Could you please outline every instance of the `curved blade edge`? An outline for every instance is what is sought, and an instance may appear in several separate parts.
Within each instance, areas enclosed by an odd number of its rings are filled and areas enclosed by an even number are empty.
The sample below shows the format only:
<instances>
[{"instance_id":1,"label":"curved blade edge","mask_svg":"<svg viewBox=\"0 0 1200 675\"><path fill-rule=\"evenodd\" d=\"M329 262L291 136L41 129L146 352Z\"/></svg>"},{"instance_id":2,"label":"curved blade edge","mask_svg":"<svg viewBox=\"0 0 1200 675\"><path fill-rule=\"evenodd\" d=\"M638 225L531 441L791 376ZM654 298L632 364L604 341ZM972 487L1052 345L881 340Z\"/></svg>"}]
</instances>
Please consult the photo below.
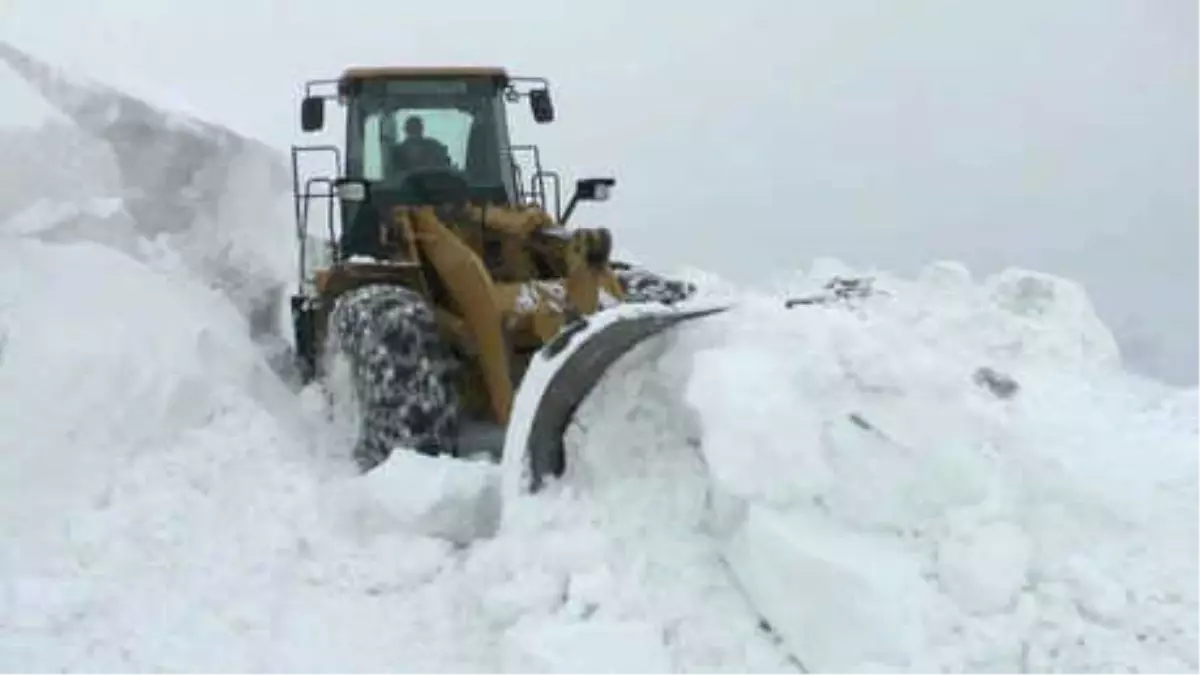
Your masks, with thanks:
<instances>
[{"instance_id":1,"label":"curved blade edge","mask_svg":"<svg viewBox=\"0 0 1200 675\"><path fill-rule=\"evenodd\" d=\"M535 492L540 489L546 476L561 477L566 467L566 461L563 436L576 410L611 366L625 354L642 342L684 322L713 315L728 310L727 306L688 310L665 309L663 313L653 313L621 318L589 335L563 362L548 383L537 406L526 442L530 485L529 489Z\"/></svg>"}]
</instances>

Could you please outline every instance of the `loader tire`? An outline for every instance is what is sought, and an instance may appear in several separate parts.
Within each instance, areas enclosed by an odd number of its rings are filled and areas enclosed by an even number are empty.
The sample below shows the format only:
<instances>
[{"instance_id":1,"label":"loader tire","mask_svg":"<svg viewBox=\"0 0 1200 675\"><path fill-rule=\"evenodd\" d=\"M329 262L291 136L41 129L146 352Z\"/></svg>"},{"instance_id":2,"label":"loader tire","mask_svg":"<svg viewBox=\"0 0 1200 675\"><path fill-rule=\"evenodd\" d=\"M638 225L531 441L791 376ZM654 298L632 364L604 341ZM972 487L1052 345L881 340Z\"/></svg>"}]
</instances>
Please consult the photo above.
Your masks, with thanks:
<instances>
[{"instance_id":1,"label":"loader tire","mask_svg":"<svg viewBox=\"0 0 1200 675\"><path fill-rule=\"evenodd\" d=\"M647 303L654 302L671 305L690 298L696 292L696 286L692 283L671 279L631 266L624 266L613 270L626 296L626 302Z\"/></svg>"},{"instance_id":2,"label":"loader tire","mask_svg":"<svg viewBox=\"0 0 1200 675\"><path fill-rule=\"evenodd\" d=\"M360 427L354 453L358 465L365 473L387 459L394 449L408 449L431 455L453 450L459 424L459 394L456 387L458 363L449 346L441 336L432 310L419 294L403 287L387 285L368 285L345 293L336 301L330 316L330 345L349 359L360 416Z\"/></svg>"}]
</instances>

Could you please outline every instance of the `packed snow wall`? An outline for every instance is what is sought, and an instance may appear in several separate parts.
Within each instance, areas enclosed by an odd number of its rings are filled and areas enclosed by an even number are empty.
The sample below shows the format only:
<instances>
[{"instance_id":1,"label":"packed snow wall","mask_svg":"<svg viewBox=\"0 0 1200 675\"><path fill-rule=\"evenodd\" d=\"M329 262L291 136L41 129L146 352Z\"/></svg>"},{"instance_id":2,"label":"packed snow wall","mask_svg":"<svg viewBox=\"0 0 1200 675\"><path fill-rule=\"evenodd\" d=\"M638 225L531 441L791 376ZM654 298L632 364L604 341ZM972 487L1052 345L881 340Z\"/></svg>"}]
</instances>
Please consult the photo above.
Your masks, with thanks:
<instances>
[{"instance_id":1,"label":"packed snow wall","mask_svg":"<svg viewBox=\"0 0 1200 675\"><path fill-rule=\"evenodd\" d=\"M229 297L248 322L247 328L274 356L274 363L285 368L284 344L287 340L285 296L296 277L289 175L282 152L226 128L162 109L110 87L62 72L9 45L0 42L0 64L10 67L57 112L34 132L3 131L7 154L2 175L12 177L0 191L0 217L8 216L6 231L50 240L91 239L146 260L146 243L177 256L194 274Z\"/></svg>"}]
</instances>

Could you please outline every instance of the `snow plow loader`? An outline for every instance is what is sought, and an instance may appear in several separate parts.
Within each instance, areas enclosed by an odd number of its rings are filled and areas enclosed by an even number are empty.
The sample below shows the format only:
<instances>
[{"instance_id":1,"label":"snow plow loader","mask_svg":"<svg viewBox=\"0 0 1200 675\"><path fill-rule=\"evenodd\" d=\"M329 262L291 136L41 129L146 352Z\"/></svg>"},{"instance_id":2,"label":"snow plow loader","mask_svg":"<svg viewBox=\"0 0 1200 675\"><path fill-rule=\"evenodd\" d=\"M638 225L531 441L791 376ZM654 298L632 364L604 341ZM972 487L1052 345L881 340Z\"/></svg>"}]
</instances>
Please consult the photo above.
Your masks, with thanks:
<instances>
[{"instance_id":1,"label":"snow plow loader","mask_svg":"<svg viewBox=\"0 0 1200 675\"><path fill-rule=\"evenodd\" d=\"M722 311L720 307L683 308L696 288L612 259L612 233L605 228L567 227L579 203L607 199L616 182L610 178L580 179L564 207L560 174L543 168L537 146L512 144L508 132L507 106L527 100L535 122L548 124L556 117L547 82L540 78L516 78L497 68L350 68L335 80L308 81L299 112L304 133L323 130L328 100L344 108L344 144L293 146L291 156L301 280L291 302L299 369L305 382L325 379L335 358L348 365L359 422L354 456L362 471L370 471L398 448L436 455L501 458L516 396L534 359L556 360L522 438L531 490L566 468L562 437L576 408L611 364L640 342L686 320ZM302 176L302 162L323 161L325 169ZM308 230L313 214L326 225L315 235Z\"/></svg>"}]
</instances>

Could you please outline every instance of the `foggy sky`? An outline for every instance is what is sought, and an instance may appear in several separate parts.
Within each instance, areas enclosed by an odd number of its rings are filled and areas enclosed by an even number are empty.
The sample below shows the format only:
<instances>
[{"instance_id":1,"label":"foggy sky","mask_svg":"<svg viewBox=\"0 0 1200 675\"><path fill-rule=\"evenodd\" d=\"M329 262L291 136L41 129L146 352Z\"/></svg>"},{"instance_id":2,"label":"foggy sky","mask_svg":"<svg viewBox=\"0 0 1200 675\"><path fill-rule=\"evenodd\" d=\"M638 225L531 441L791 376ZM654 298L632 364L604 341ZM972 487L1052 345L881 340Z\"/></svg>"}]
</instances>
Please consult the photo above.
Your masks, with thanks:
<instances>
[{"instance_id":1,"label":"foggy sky","mask_svg":"<svg viewBox=\"0 0 1200 675\"><path fill-rule=\"evenodd\" d=\"M568 177L615 174L619 184L613 202L581 208L577 221L614 229L621 248L637 252L640 261L665 267L695 266L744 282L758 282L834 255L857 267L877 267L908 273L935 259L962 260L978 277L1010 265L1042 270L1081 280L1135 365L1175 383L1197 383L1197 9L1188 0L973 0L747 0L736 3L617 1L395 2L109 0L103 3L0 0L0 40L164 104L186 108L282 147L300 140L296 109L300 84L306 78L333 77L346 65L469 63L505 65L515 73L550 77L560 120L552 126L533 126L524 107L515 110L520 141L540 143L545 159ZM0 76L9 121L38 117L37 105L9 95L11 80Z\"/></svg>"}]
</instances>

